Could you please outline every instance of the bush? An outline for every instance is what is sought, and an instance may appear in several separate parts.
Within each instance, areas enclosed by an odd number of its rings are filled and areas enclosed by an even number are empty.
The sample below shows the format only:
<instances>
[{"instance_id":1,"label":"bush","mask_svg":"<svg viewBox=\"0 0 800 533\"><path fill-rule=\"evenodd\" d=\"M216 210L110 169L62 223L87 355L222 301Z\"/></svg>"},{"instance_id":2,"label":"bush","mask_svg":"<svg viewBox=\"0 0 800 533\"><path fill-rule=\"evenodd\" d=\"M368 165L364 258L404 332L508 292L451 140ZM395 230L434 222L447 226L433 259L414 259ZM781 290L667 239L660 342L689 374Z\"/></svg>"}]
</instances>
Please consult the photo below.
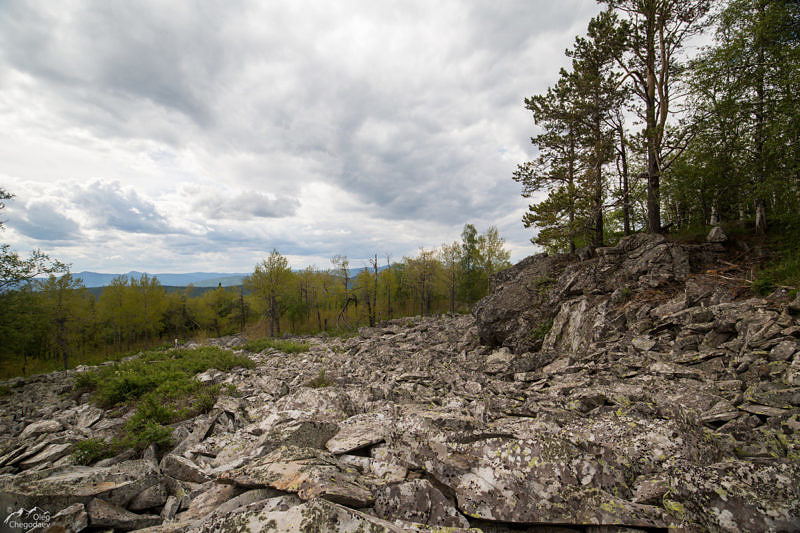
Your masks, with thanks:
<instances>
[{"instance_id":1,"label":"bush","mask_svg":"<svg viewBox=\"0 0 800 533\"><path fill-rule=\"evenodd\" d=\"M164 425L189 418L210 410L221 392L230 386L217 385L209 386L194 379L195 375L211 368L227 371L236 366L251 368L255 365L249 358L215 347L204 347L191 350L171 350L167 352L146 352L138 358L79 374L75 380L75 389L84 392L92 392L92 400L102 407L108 408L123 405L135 407L136 412L126 423L121 433L114 438L109 446L113 449L133 448L140 450L153 443L163 447L171 442L172 430ZM86 448L82 455L90 459L96 443L82 445Z\"/></svg>"},{"instance_id":2,"label":"bush","mask_svg":"<svg viewBox=\"0 0 800 533\"><path fill-rule=\"evenodd\" d=\"M543 340L547 334L551 330L553 323L553 319L548 319L541 323L535 328L530 333L532 339L537 340Z\"/></svg>"},{"instance_id":3,"label":"bush","mask_svg":"<svg viewBox=\"0 0 800 533\"><path fill-rule=\"evenodd\" d=\"M75 463L81 465L89 465L97 461L114 455L114 450L111 444L101 439L91 438L74 444L72 456Z\"/></svg>"},{"instance_id":4,"label":"bush","mask_svg":"<svg viewBox=\"0 0 800 533\"><path fill-rule=\"evenodd\" d=\"M325 370L321 369L318 374L317 377L308 382L307 385L312 388L323 388L332 385L331 381L327 379Z\"/></svg>"},{"instance_id":5,"label":"bush","mask_svg":"<svg viewBox=\"0 0 800 533\"><path fill-rule=\"evenodd\" d=\"M244 349L251 352L257 353L269 348L277 350L281 352L290 354L308 352L310 347L309 343L290 340L264 338L250 341L243 346Z\"/></svg>"}]
</instances>

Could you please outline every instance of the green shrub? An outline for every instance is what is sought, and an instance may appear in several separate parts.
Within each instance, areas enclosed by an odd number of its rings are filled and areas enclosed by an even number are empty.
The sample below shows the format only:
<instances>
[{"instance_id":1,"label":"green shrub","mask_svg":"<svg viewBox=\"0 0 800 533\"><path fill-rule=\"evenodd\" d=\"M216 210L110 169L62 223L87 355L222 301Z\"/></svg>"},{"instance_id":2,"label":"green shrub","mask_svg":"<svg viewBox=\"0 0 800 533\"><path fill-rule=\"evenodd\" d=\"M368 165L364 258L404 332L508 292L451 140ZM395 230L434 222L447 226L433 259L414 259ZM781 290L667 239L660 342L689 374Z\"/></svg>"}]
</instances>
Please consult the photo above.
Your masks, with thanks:
<instances>
[{"instance_id":1,"label":"green shrub","mask_svg":"<svg viewBox=\"0 0 800 533\"><path fill-rule=\"evenodd\" d=\"M77 443L73 446L72 457L75 463L81 465L89 465L97 461L114 455L114 447L109 443L101 439L91 438Z\"/></svg>"},{"instance_id":2,"label":"green shrub","mask_svg":"<svg viewBox=\"0 0 800 533\"><path fill-rule=\"evenodd\" d=\"M126 405L135 408L135 412L109 446L116 450L131 448L142 450L152 443L165 447L171 442L172 430L166 425L195 416L211 409L222 391L230 391L231 386L203 384L193 378L196 374L212 368L226 371L237 366L250 368L255 365L249 358L215 347L204 347L191 350L171 350L167 352L145 352L138 358L78 374L75 381L75 390L92 392L92 398L95 403L106 408Z\"/></svg>"},{"instance_id":3,"label":"green shrub","mask_svg":"<svg viewBox=\"0 0 800 533\"><path fill-rule=\"evenodd\" d=\"M773 292L776 288L775 283L767 275L763 275L752 282L751 289L754 294L761 296L765 296Z\"/></svg>"},{"instance_id":4,"label":"green shrub","mask_svg":"<svg viewBox=\"0 0 800 533\"><path fill-rule=\"evenodd\" d=\"M542 322L535 328L531 331L530 335L532 339L537 340L543 340L547 334L551 330L553 323L552 318Z\"/></svg>"},{"instance_id":5,"label":"green shrub","mask_svg":"<svg viewBox=\"0 0 800 533\"><path fill-rule=\"evenodd\" d=\"M325 370L321 369L318 374L317 377L308 382L307 385L312 388L323 388L332 385L331 381L327 379Z\"/></svg>"},{"instance_id":6,"label":"green shrub","mask_svg":"<svg viewBox=\"0 0 800 533\"><path fill-rule=\"evenodd\" d=\"M268 348L277 350L281 352L290 354L308 352L310 347L309 343L290 340L264 338L262 339L258 339L247 342L243 347L245 350L256 353L264 350Z\"/></svg>"}]
</instances>

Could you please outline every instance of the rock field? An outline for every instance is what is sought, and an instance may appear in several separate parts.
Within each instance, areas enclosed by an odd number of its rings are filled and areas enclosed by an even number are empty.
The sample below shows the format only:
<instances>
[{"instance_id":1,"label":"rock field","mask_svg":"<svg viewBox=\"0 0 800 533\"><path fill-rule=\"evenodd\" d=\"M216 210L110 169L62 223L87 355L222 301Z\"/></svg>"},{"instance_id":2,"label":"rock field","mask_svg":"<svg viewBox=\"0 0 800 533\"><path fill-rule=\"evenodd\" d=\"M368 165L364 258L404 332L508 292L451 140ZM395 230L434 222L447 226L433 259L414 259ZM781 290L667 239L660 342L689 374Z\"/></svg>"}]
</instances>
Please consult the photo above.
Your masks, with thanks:
<instances>
[{"instance_id":1,"label":"rock field","mask_svg":"<svg viewBox=\"0 0 800 533\"><path fill-rule=\"evenodd\" d=\"M51 513L49 531L251 532L262 531L481 531L485 532L800 531L800 298L750 298L730 276L718 275L734 244L678 245L658 236L636 235L581 261L573 256L534 256L495 276L492 294L477 305L473 316L442 316L392 320L349 339L312 337L310 352L290 355L271 350L250 355L256 368L204 372L197 380L236 385L237 396L221 396L211 412L175 425L173 449L128 453L88 466L73 465L72 444L89 437L107 438L125 421L126 413L102 410L72 393L72 381L79 369L5 382L12 392L0 398L0 504L3 510L38 507ZM235 350L244 340L230 337L211 341ZM324 371L329 386L313 388L306 385Z\"/></svg>"}]
</instances>

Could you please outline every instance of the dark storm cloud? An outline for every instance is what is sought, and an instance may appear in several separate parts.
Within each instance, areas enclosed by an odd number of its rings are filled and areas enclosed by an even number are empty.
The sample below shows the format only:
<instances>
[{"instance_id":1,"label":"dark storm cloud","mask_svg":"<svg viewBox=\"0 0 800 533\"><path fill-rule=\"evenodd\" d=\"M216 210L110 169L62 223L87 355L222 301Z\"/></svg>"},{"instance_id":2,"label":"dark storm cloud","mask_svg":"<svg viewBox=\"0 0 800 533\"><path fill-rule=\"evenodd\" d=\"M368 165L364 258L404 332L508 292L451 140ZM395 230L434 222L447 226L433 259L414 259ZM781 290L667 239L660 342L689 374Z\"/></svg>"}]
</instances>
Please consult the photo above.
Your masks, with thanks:
<instances>
[{"instance_id":1,"label":"dark storm cloud","mask_svg":"<svg viewBox=\"0 0 800 533\"><path fill-rule=\"evenodd\" d=\"M76 191L73 198L76 205L85 210L85 214L92 220L96 228L107 229L116 229L124 232L154 234L170 233L175 232L162 214L158 212L154 204L131 189L123 189L118 182L105 182L97 181Z\"/></svg>"}]
</instances>

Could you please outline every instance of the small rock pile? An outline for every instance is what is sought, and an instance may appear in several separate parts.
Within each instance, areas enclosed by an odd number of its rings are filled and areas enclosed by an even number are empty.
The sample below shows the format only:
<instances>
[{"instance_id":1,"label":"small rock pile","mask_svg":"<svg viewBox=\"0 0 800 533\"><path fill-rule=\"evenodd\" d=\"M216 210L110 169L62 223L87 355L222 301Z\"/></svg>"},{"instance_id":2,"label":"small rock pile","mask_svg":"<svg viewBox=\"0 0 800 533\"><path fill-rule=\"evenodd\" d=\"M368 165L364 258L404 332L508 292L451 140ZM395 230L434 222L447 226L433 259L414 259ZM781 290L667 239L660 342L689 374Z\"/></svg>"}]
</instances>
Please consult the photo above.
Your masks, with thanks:
<instances>
[{"instance_id":1,"label":"small rock pile","mask_svg":"<svg viewBox=\"0 0 800 533\"><path fill-rule=\"evenodd\" d=\"M721 243L683 247L652 236L636 236L581 262L565 256L531 258L495 277L493 294L477 306L474 316L446 316L393 320L348 339L311 336L309 352L290 355L268 349L252 356L256 368L205 372L196 378L209 384L228 383L237 387L236 396L221 396L210 412L174 425L175 446L168 450L147 449L141 458L129 452L88 467L73 465L72 444L87 437L108 438L130 413L97 409L86 398L70 396L75 370L8 382L11 393L0 399L0 503L2 509L39 508L51 513L50 524L66 531L109 529L161 532L278 531L431 531L630 532L685 528L692 531L795 531L800 529L800 322L793 304L767 299L742 299L704 269L723 252ZM236 350L242 339L220 341Z\"/></svg>"}]
</instances>

